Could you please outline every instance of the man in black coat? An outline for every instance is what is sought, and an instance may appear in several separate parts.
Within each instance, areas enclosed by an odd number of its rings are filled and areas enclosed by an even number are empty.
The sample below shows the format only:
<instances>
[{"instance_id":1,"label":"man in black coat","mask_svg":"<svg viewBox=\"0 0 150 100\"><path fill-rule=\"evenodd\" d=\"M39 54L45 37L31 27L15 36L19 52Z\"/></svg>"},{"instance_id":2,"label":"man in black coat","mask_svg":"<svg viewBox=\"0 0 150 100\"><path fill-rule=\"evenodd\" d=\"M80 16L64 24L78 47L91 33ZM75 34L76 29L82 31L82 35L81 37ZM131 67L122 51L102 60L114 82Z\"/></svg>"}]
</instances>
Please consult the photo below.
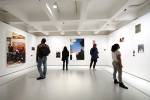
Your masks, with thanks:
<instances>
[{"instance_id":1,"label":"man in black coat","mask_svg":"<svg viewBox=\"0 0 150 100\"><path fill-rule=\"evenodd\" d=\"M99 53L97 48L95 43L94 45L93 43L93 48L91 48L90 53L91 57L90 70L94 61L93 69L95 69L95 67L97 60L99 57L98 58L98 53Z\"/></svg>"}]
</instances>

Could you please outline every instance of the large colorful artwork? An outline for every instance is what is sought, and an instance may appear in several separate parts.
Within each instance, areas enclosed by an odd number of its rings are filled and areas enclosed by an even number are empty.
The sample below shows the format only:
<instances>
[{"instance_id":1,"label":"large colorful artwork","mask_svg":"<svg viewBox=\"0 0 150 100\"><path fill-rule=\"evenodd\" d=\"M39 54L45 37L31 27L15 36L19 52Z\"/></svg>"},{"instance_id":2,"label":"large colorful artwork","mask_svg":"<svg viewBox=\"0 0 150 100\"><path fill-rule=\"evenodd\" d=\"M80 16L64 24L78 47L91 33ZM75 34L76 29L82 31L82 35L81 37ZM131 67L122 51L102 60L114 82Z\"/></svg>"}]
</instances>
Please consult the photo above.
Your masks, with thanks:
<instances>
[{"instance_id":1,"label":"large colorful artwork","mask_svg":"<svg viewBox=\"0 0 150 100\"><path fill-rule=\"evenodd\" d=\"M70 42L71 42L70 47L70 60L84 60L84 39L82 38L78 38L76 39L71 39Z\"/></svg>"},{"instance_id":2,"label":"large colorful artwork","mask_svg":"<svg viewBox=\"0 0 150 100\"><path fill-rule=\"evenodd\" d=\"M7 38L7 63L8 67L10 65L16 64L25 63L25 54L26 56L25 47L25 37L16 33L13 32L12 34L11 32Z\"/></svg>"}]
</instances>

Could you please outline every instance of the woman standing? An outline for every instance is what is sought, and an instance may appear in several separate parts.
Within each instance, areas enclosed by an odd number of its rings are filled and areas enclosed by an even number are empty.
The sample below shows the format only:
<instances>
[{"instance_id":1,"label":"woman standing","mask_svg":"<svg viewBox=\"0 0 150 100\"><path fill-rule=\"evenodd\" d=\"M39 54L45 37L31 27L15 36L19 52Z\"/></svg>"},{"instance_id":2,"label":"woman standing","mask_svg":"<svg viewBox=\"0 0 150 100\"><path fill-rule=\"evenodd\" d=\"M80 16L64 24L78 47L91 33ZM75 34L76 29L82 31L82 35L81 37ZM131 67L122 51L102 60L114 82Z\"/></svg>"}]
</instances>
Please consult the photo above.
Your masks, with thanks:
<instances>
[{"instance_id":1,"label":"woman standing","mask_svg":"<svg viewBox=\"0 0 150 100\"><path fill-rule=\"evenodd\" d=\"M69 52L66 46L65 46L62 52L62 56L63 66L63 71L65 68L65 62L66 64L66 70L68 70L68 62Z\"/></svg>"},{"instance_id":2,"label":"woman standing","mask_svg":"<svg viewBox=\"0 0 150 100\"><path fill-rule=\"evenodd\" d=\"M127 89L129 88L125 86L122 81L122 70L123 66L122 65L121 54L119 50L120 48L119 44L114 44L111 49L112 53L112 57L113 61L112 63L114 68L113 76L114 82L114 84L119 84L119 86L123 88ZM118 80L116 79L116 75L118 71L118 75L119 83Z\"/></svg>"}]
</instances>

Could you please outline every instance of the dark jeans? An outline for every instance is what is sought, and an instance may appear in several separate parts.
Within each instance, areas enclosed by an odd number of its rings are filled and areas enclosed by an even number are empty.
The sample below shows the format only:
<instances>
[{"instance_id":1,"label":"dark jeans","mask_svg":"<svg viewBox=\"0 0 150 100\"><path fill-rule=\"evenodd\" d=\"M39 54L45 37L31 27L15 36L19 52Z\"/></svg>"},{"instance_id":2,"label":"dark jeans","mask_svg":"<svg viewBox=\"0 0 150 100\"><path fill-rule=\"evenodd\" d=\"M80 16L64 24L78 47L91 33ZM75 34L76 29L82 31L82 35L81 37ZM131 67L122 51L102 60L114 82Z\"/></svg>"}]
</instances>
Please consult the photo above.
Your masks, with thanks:
<instances>
[{"instance_id":1,"label":"dark jeans","mask_svg":"<svg viewBox=\"0 0 150 100\"><path fill-rule=\"evenodd\" d=\"M66 60L63 60L63 71L65 68L65 62L66 64L66 70L68 70L68 59L64 59Z\"/></svg>"},{"instance_id":2,"label":"dark jeans","mask_svg":"<svg viewBox=\"0 0 150 100\"><path fill-rule=\"evenodd\" d=\"M40 76L41 77L45 77L46 76L47 68L47 57L45 56L41 58L39 56L38 59L37 66ZM43 70L42 67L42 63L43 65Z\"/></svg>"},{"instance_id":3,"label":"dark jeans","mask_svg":"<svg viewBox=\"0 0 150 100\"><path fill-rule=\"evenodd\" d=\"M93 64L93 69L95 69L96 63L97 62L97 59L91 59L90 68L92 67L92 64ZM94 64L93 63L94 63Z\"/></svg>"}]
</instances>

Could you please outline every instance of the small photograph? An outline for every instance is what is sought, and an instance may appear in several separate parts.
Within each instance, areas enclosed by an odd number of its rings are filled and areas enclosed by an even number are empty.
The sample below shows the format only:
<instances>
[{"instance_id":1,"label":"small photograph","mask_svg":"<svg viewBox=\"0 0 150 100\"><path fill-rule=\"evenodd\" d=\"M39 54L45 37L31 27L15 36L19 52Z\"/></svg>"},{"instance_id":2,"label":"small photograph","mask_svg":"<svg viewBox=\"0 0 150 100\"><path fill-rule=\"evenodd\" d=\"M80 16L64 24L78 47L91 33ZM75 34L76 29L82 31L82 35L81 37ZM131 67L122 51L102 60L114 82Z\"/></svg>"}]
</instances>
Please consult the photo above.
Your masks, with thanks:
<instances>
[{"instance_id":1,"label":"small photograph","mask_svg":"<svg viewBox=\"0 0 150 100\"><path fill-rule=\"evenodd\" d=\"M133 56L135 56L135 50L133 50Z\"/></svg>"},{"instance_id":2,"label":"small photograph","mask_svg":"<svg viewBox=\"0 0 150 100\"><path fill-rule=\"evenodd\" d=\"M137 24L135 27L135 33L137 33L141 32L141 24Z\"/></svg>"},{"instance_id":3,"label":"small photograph","mask_svg":"<svg viewBox=\"0 0 150 100\"><path fill-rule=\"evenodd\" d=\"M35 51L35 47L32 47L32 51Z\"/></svg>"},{"instance_id":4,"label":"small photograph","mask_svg":"<svg viewBox=\"0 0 150 100\"><path fill-rule=\"evenodd\" d=\"M144 53L144 44L139 44L138 47L138 53Z\"/></svg>"},{"instance_id":5,"label":"small photograph","mask_svg":"<svg viewBox=\"0 0 150 100\"><path fill-rule=\"evenodd\" d=\"M60 52L56 52L56 58L60 58Z\"/></svg>"},{"instance_id":6,"label":"small photograph","mask_svg":"<svg viewBox=\"0 0 150 100\"><path fill-rule=\"evenodd\" d=\"M120 38L119 42L120 40L120 42L124 42L124 37L121 37L123 38Z\"/></svg>"}]
</instances>

